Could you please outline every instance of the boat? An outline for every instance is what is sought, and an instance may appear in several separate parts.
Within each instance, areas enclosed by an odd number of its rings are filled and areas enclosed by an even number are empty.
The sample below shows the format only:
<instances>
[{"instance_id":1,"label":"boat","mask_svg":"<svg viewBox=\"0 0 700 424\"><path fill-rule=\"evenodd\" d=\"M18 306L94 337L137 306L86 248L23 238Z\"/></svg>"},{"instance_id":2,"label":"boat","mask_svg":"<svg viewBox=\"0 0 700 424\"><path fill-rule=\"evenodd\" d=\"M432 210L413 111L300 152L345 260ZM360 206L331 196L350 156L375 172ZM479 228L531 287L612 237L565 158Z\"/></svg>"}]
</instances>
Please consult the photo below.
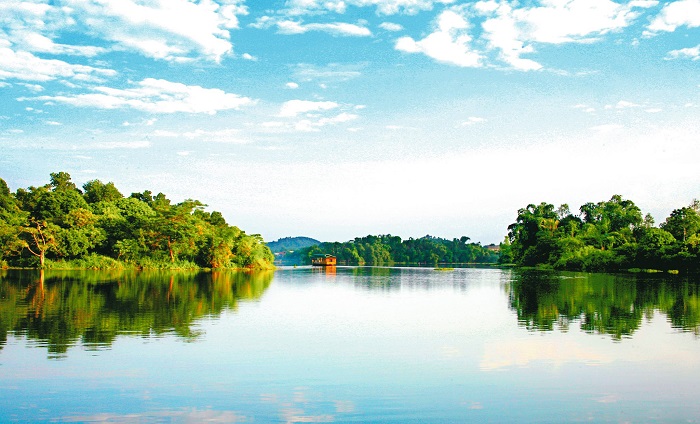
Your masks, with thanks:
<instances>
[{"instance_id":1,"label":"boat","mask_svg":"<svg viewBox=\"0 0 700 424\"><path fill-rule=\"evenodd\" d=\"M312 266L336 266L337 260L335 256L328 254L316 254L312 256L311 261Z\"/></svg>"}]
</instances>

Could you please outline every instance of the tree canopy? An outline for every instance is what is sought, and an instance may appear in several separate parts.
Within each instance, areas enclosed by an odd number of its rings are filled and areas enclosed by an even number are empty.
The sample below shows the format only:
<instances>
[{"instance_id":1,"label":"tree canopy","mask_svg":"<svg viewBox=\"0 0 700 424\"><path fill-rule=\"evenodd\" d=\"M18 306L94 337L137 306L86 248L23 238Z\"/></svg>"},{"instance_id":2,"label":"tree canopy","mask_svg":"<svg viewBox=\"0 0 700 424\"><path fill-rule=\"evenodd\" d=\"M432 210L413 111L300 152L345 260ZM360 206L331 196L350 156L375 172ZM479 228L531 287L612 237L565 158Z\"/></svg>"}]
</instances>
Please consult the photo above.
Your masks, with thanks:
<instances>
[{"instance_id":1,"label":"tree canopy","mask_svg":"<svg viewBox=\"0 0 700 424\"><path fill-rule=\"evenodd\" d=\"M589 202L581 206L578 215L571 214L567 204L555 209L554 205L546 203L532 204L518 211L516 222L508 227L508 235L501 247L501 261L530 266L542 266L560 269L595 271L611 271L635 268L643 269L700 271L700 224L699 205L696 200L689 206L675 209L658 228L649 214L644 217L641 211L633 202L615 194L610 200L596 203Z\"/></svg>"},{"instance_id":2,"label":"tree canopy","mask_svg":"<svg viewBox=\"0 0 700 424\"><path fill-rule=\"evenodd\" d=\"M443 264L494 263L498 261L498 253L479 244L470 242L470 238L465 236L449 240L428 235L417 239L411 238L404 240L397 236L387 235L370 235L345 242L338 242L324 243L299 250L298 253L303 263L310 263L311 256L318 253L323 253L335 255L339 264L350 265L365 265L388 266L397 264L435 266Z\"/></svg>"},{"instance_id":3,"label":"tree canopy","mask_svg":"<svg viewBox=\"0 0 700 424\"><path fill-rule=\"evenodd\" d=\"M50 173L50 183L39 187L20 188L13 194L4 180L0 179L0 266L55 266L70 264L76 267L101 268L132 266L147 268L271 268L274 257L258 234L249 235L237 227L228 225L220 212L206 212L206 205L197 200L189 199L174 204L164 193L153 194L147 190L124 197L112 182L104 183L97 179L84 183L82 192L72 181L69 174L65 172Z\"/></svg>"}]
</instances>

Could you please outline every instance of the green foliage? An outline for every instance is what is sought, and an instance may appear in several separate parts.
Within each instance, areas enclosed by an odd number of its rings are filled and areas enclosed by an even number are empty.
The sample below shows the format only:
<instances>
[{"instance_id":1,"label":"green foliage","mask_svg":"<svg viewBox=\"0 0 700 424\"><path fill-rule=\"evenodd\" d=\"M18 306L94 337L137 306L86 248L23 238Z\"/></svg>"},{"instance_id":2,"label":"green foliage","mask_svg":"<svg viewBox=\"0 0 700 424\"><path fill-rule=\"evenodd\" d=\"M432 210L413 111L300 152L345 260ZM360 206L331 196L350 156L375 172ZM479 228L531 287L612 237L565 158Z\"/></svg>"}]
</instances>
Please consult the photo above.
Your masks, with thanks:
<instances>
[{"instance_id":1,"label":"green foliage","mask_svg":"<svg viewBox=\"0 0 700 424\"><path fill-rule=\"evenodd\" d=\"M496 263L498 259L498 254L482 246L478 243L469 243L469 237L464 236L458 239L449 240L435 237L428 235L418 239L411 238L404 240L397 236L387 235L373 236L369 235L346 242L323 243L299 250L299 254L303 263L309 264L312 256L318 253L327 253L336 256L338 264L352 265L391 266L396 264L409 265L435 266L439 264Z\"/></svg>"},{"instance_id":2,"label":"green foliage","mask_svg":"<svg viewBox=\"0 0 700 424\"><path fill-rule=\"evenodd\" d=\"M149 190L124 198L112 182L105 184L96 179L83 184L84 194L73 184L68 173L52 173L50 183L44 186L18 190L15 194L11 193L5 182L0 179L0 263L17 266L106 268L111 269L125 266L162 269L221 268L244 268L267 269L272 267L274 257L259 235L249 235L235 227L229 226L219 212L206 212L204 203L190 199L175 204L162 193L153 196Z\"/></svg>"},{"instance_id":3,"label":"green foliage","mask_svg":"<svg viewBox=\"0 0 700 424\"><path fill-rule=\"evenodd\" d=\"M517 221L509 226L508 242L501 245L503 253L520 265L589 271L610 271L634 268L648 269L700 271L700 259L697 240L700 229L700 218L694 206L674 210L659 229L653 226L654 220L649 214L643 219L641 210L631 201L616 195L609 200L596 203L589 202L580 207L580 216L572 216L567 205L562 205L555 213L553 205L545 203L536 206L532 204L518 211Z\"/></svg>"},{"instance_id":4,"label":"green foliage","mask_svg":"<svg viewBox=\"0 0 700 424\"><path fill-rule=\"evenodd\" d=\"M321 242L312 238L306 237L286 237L275 241L267 243L268 246L273 253L298 250L299 249L311 247L311 246L321 244Z\"/></svg>"}]
</instances>

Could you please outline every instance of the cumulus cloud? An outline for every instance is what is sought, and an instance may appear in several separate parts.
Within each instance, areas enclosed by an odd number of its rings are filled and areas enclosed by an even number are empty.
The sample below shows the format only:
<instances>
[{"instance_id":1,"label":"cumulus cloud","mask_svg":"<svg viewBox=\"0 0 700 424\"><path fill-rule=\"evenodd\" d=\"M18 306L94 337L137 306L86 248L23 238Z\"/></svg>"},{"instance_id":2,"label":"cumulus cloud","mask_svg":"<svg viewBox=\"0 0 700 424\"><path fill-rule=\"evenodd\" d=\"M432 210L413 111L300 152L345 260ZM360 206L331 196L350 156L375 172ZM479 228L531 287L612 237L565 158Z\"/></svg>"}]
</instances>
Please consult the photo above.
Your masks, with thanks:
<instances>
[{"instance_id":1,"label":"cumulus cloud","mask_svg":"<svg viewBox=\"0 0 700 424\"><path fill-rule=\"evenodd\" d=\"M37 32L23 31L14 31L13 34L14 43L26 50L36 53L45 53L57 55L72 55L89 57L93 57L108 51L108 49L101 47L72 45L56 43L51 39Z\"/></svg>"},{"instance_id":2,"label":"cumulus cloud","mask_svg":"<svg viewBox=\"0 0 700 424\"><path fill-rule=\"evenodd\" d=\"M20 98L19 101L40 101L62 103L80 107L91 107L105 109L129 108L152 113L178 113L176 112L214 114L218 111L236 109L254 103L252 99L218 89L210 89L197 86L190 86L159 79L147 78L137 84L137 88L119 89L101 86L92 88L93 92L74 95L42 96L31 98Z\"/></svg>"},{"instance_id":3,"label":"cumulus cloud","mask_svg":"<svg viewBox=\"0 0 700 424\"><path fill-rule=\"evenodd\" d=\"M475 3L474 10L479 14L487 17L482 26L484 30L484 38L488 41L491 48L499 50L501 59L518 70L534 70L541 69L542 65L532 60L520 56L534 52L536 43L558 44L569 43L588 43L597 41L605 34L621 30L630 25L640 15L635 9L651 7L657 3L653 1L633 1L626 4L621 4L608 0L589 0L549 1L540 6L528 7L518 7L505 2L497 3L491 0Z\"/></svg>"},{"instance_id":4,"label":"cumulus cloud","mask_svg":"<svg viewBox=\"0 0 700 424\"><path fill-rule=\"evenodd\" d=\"M292 71L295 79L301 81L323 81L328 82L347 81L351 79L356 78L362 75L362 71L366 64L347 64L333 63L323 66L302 63L294 66Z\"/></svg>"},{"instance_id":5,"label":"cumulus cloud","mask_svg":"<svg viewBox=\"0 0 700 424\"><path fill-rule=\"evenodd\" d=\"M376 8L376 12L381 15L405 14L410 15L416 14L422 11L432 10L436 4L450 4L455 2L455 0L288 0L287 5L291 14L297 14L316 13L320 11L328 11L338 13L345 13L347 6L355 6L360 7L371 6Z\"/></svg>"},{"instance_id":6,"label":"cumulus cloud","mask_svg":"<svg viewBox=\"0 0 700 424\"><path fill-rule=\"evenodd\" d=\"M320 131L320 128L328 125L332 125L350 122L359 118L359 116L354 114L344 112L335 116L313 120L311 119L303 119L294 123L293 127L295 131L306 132L316 132Z\"/></svg>"},{"instance_id":7,"label":"cumulus cloud","mask_svg":"<svg viewBox=\"0 0 700 424\"><path fill-rule=\"evenodd\" d=\"M23 51L15 51L7 47L0 47L0 79L17 79L27 81L48 81L63 78L67 78L82 81L91 81L98 82L103 81L103 77L110 77L116 75L116 71L108 69L99 68L83 65L71 64L61 60L55 59L43 59L36 56L29 52Z\"/></svg>"},{"instance_id":8,"label":"cumulus cloud","mask_svg":"<svg viewBox=\"0 0 700 424\"><path fill-rule=\"evenodd\" d=\"M285 87L289 89L298 89L300 85L294 82L289 82L285 84Z\"/></svg>"},{"instance_id":9,"label":"cumulus cloud","mask_svg":"<svg viewBox=\"0 0 700 424\"><path fill-rule=\"evenodd\" d=\"M486 122L486 118L472 116L468 117L466 121L461 122L459 126L464 127L470 126Z\"/></svg>"},{"instance_id":10,"label":"cumulus cloud","mask_svg":"<svg viewBox=\"0 0 700 424\"><path fill-rule=\"evenodd\" d=\"M317 101L295 100L291 100L284 103L281 108L279 115L281 117L293 117L303 113L323 111L334 109L339 107L339 103L328 101Z\"/></svg>"},{"instance_id":11,"label":"cumulus cloud","mask_svg":"<svg viewBox=\"0 0 700 424\"><path fill-rule=\"evenodd\" d=\"M468 33L469 23L464 17L452 10L448 10L441 13L437 20L434 32L423 39L417 41L410 37L402 37L397 40L395 46L397 50L409 53L422 53L438 61L462 67L478 67L482 65L482 56L471 47L471 37Z\"/></svg>"},{"instance_id":12,"label":"cumulus cloud","mask_svg":"<svg viewBox=\"0 0 700 424\"><path fill-rule=\"evenodd\" d=\"M238 16L248 14L242 0L201 1L197 2L186 0L65 0L56 3L22 2L10 0L0 3L0 27L7 28L6 38L21 49L38 53L81 55L90 57L115 49L136 51L148 57L172 61L186 61L201 58L218 61L225 55L231 52L230 30L238 28L239 24ZM107 42L107 46L80 46L56 43L53 38L63 30L82 32Z\"/></svg>"},{"instance_id":13,"label":"cumulus cloud","mask_svg":"<svg viewBox=\"0 0 700 424\"><path fill-rule=\"evenodd\" d=\"M686 26L691 28L700 27L700 0L680 0L666 4L658 15L652 20L647 29L652 32L646 34L648 35L661 31L668 32L672 32L681 26Z\"/></svg>"},{"instance_id":14,"label":"cumulus cloud","mask_svg":"<svg viewBox=\"0 0 700 424\"><path fill-rule=\"evenodd\" d=\"M700 45L690 48L686 48L675 50L670 51L667 56L667 59L674 59L685 58L695 60L700 60Z\"/></svg>"},{"instance_id":15,"label":"cumulus cloud","mask_svg":"<svg viewBox=\"0 0 700 424\"><path fill-rule=\"evenodd\" d=\"M148 57L174 61L191 59L193 55L216 61L233 50L229 31L239 27L238 16L247 14L247 8L238 0L228 0L220 4L210 1L193 2L186 0L159 1L155 0L142 1L130 0L63 0L70 7L76 20L85 26L86 31L114 43L119 47L137 51Z\"/></svg>"},{"instance_id":16,"label":"cumulus cloud","mask_svg":"<svg viewBox=\"0 0 700 424\"><path fill-rule=\"evenodd\" d=\"M355 24L338 22L326 23L311 23L305 24L301 21L290 20L286 19L278 19L267 16L258 19L256 23L250 26L261 29L265 29L276 26L279 34L290 35L303 34L308 32L315 31L324 32L336 36L366 37L372 35L371 31L364 26Z\"/></svg>"},{"instance_id":17,"label":"cumulus cloud","mask_svg":"<svg viewBox=\"0 0 700 424\"><path fill-rule=\"evenodd\" d=\"M404 29L401 25L394 23L388 22L384 22L379 25L379 27L387 31L396 32L400 31Z\"/></svg>"}]
</instances>

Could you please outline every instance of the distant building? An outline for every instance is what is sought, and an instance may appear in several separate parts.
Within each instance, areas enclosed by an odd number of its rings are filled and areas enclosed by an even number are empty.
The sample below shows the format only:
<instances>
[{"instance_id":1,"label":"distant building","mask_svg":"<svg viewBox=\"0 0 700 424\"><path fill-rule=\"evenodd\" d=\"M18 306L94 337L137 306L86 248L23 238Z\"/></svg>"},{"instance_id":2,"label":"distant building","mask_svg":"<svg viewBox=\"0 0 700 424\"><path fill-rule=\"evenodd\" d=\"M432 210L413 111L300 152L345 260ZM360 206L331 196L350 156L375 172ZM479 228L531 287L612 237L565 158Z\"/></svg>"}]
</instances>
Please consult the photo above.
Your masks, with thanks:
<instances>
[{"instance_id":1,"label":"distant building","mask_svg":"<svg viewBox=\"0 0 700 424\"><path fill-rule=\"evenodd\" d=\"M492 244L488 244L490 245L484 246L485 249L495 252L500 252L500 245Z\"/></svg>"},{"instance_id":2,"label":"distant building","mask_svg":"<svg viewBox=\"0 0 700 424\"><path fill-rule=\"evenodd\" d=\"M336 266L337 261L335 256L328 254L316 254L312 256L311 261L312 266Z\"/></svg>"}]
</instances>

